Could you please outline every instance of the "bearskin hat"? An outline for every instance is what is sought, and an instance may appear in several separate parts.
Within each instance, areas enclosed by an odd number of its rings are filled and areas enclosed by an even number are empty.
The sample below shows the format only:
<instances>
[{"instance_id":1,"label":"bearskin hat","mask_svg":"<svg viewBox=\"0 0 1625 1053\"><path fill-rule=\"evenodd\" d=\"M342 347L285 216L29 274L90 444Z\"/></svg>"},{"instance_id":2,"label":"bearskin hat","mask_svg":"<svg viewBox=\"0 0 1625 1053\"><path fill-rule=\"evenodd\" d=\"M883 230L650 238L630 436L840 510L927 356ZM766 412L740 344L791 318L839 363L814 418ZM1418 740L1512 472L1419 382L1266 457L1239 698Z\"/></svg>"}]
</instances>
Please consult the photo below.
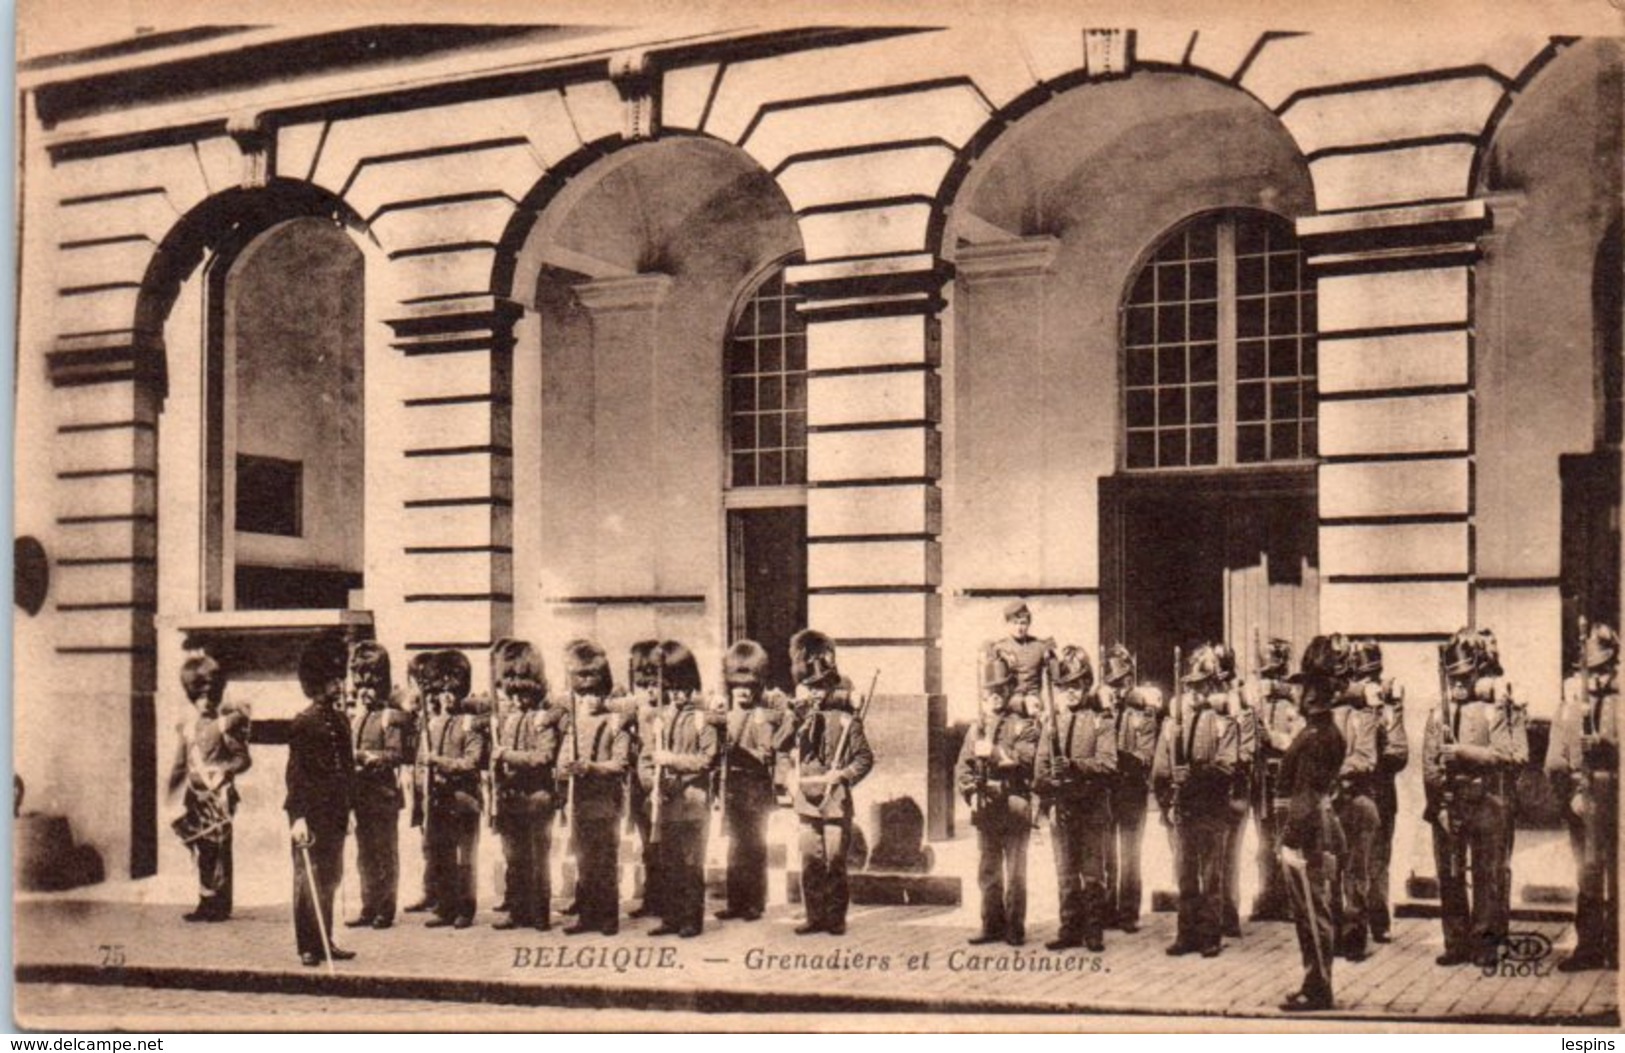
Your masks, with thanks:
<instances>
[{"instance_id":1,"label":"bearskin hat","mask_svg":"<svg viewBox=\"0 0 1625 1053\"><path fill-rule=\"evenodd\" d=\"M627 683L636 688L654 687L661 679L660 643L656 640L643 640L633 644L629 650Z\"/></svg>"},{"instance_id":2,"label":"bearskin hat","mask_svg":"<svg viewBox=\"0 0 1625 1053\"><path fill-rule=\"evenodd\" d=\"M412 657L407 666L406 677L413 684L425 691L431 687L431 679L435 674L435 652L419 652Z\"/></svg>"},{"instance_id":3,"label":"bearskin hat","mask_svg":"<svg viewBox=\"0 0 1625 1053\"><path fill-rule=\"evenodd\" d=\"M336 633L323 633L306 644L300 656L297 675L303 693L309 699L319 699L333 682L342 680L346 677L348 658L348 649L344 639Z\"/></svg>"},{"instance_id":4,"label":"bearskin hat","mask_svg":"<svg viewBox=\"0 0 1625 1053\"><path fill-rule=\"evenodd\" d=\"M1048 672L1051 684L1058 688L1070 688L1086 692L1092 688L1094 681L1094 673L1088 654L1080 647L1068 645L1050 659Z\"/></svg>"},{"instance_id":5,"label":"bearskin hat","mask_svg":"<svg viewBox=\"0 0 1625 1053\"><path fill-rule=\"evenodd\" d=\"M1585 670L1601 669L1617 662L1619 653L1619 639L1614 629L1606 624L1599 623L1592 626L1586 636L1582 660Z\"/></svg>"},{"instance_id":6,"label":"bearskin hat","mask_svg":"<svg viewBox=\"0 0 1625 1053\"><path fill-rule=\"evenodd\" d=\"M1122 643L1115 643L1107 650L1102 660L1102 679L1105 684L1119 686L1133 676L1135 668L1134 657Z\"/></svg>"},{"instance_id":7,"label":"bearskin hat","mask_svg":"<svg viewBox=\"0 0 1625 1053\"><path fill-rule=\"evenodd\" d=\"M1275 679L1284 678L1290 671L1292 656L1291 642L1281 638L1272 638L1261 646L1258 658L1260 676Z\"/></svg>"},{"instance_id":8,"label":"bearskin hat","mask_svg":"<svg viewBox=\"0 0 1625 1053\"><path fill-rule=\"evenodd\" d=\"M732 644L724 658L724 681L728 687L747 687L757 690L763 689L770 661L767 651L757 641L746 639Z\"/></svg>"},{"instance_id":9,"label":"bearskin hat","mask_svg":"<svg viewBox=\"0 0 1625 1053\"><path fill-rule=\"evenodd\" d=\"M1347 637L1339 633L1327 635L1318 635L1311 640L1304 653L1298 673L1288 678L1291 682L1308 684L1316 682L1334 681L1346 678L1350 664L1351 644ZM1328 700L1336 696L1339 692L1329 692Z\"/></svg>"},{"instance_id":10,"label":"bearskin hat","mask_svg":"<svg viewBox=\"0 0 1625 1053\"><path fill-rule=\"evenodd\" d=\"M471 690L472 673L470 661L461 651L451 650L437 651L436 670L436 680L439 691L449 693L459 702L467 698Z\"/></svg>"},{"instance_id":11,"label":"bearskin hat","mask_svg":"<svg viewBox=\"0 0 1625 1053\"><path fill-rule=\"evenodd\" d=\"M1383 672L1383 657L1380 645L1374 638L1363 638L1353 644L1351 659L1351 674L1362 679L1379 679Z\"/></svg>"},{"instance_id":12,"label":"bearskin hat","mask_svg":"<svg viewBox=\"0 0 1625 1053\"><path fill-rule=\"evenodd\" d=\"M582 638L572 641L565 646L565 668L572 692L583 695L594 695L607 698L613 688L611 672L606 654L602 647L590 640Z\"/></svg>"},{"instance_id":13,"label":"bearskin hat","mask_svg":"<svg viewBox=\"0 0 1625 1053\"><path fill-rule=\"evenodd\" d=\"M375 641L362 641L355 644L350 653L349 664L350 677L355 690L371 690L378 699L387 699L392 683L390 658L386 648Z\"/></svg>"},{"instance_id":14,"label":"bearskin hat","mask_svg":"<svg viewBox=\"0 0 1625 1053\"><path fill-rule=\"evenodd\" d=\"M546 678L544 661L538 649L528 641L517 639L505 639L493 663L493 677L506 693L514 698L532 702L546 697L549 685Z\"/></svg>"},{"instance_id":15,"label":"bearskin hat","mask_svg":"<svg viewBox=\"0 0 1625 1053\"><path fill-rule=\"evenodd\" d=\"M1478 672L1481 677L1499 677L1505 675L1500 660L1498 639L1492 629L1481 629L1478 635Z\"/></svg>"},{"instance_id":16,"label":"bearskin hat","mask_svg":"<svg viewBox=\"0 0 1625 1053\"><path fill-rule=\"evenodd\" d=\"M839 677L835 645L832 639L822 632L810 629L802 629L791 638L789 646L792 669L792 678L796 684L815 686L825 685Z\"/></svg>"},{"instance_id":17,"label":"bearskin hat","mask_svg":"<svg viewBox=\"0 0 1625 1053\"><path fill-rule=\"evenodd\" d=\"M698 694L703 689L698 663L687 646L675 640L667 640L659 643L659 658L666 690Z\"/></svg>"},{"instance_id":18,"label":"bearskin hat","mask_svg":"<svg viewBox=\"0 0 1625 1053\"><path fill-rule=\"evenodd\" d=\"M180 671L180 680L187 699L194 702L205 697L217 702L221 699L227 680L218 663L209 655L195 655L186 659Z\"/></svg>"},{"instance_id":19,"label":"bearskin hat","mask_svg":"<svg viewBox=\"0 0 1625 1053\"><path fill-rule=\"evenodd\" d=\"M1460 678L1472 676L1479 671L1481 659L1481 641L1477 634L1469 629L1464 628L1457 631L1443 647L1441 656L1447 676Z\"/></svg>"}]
</instances>

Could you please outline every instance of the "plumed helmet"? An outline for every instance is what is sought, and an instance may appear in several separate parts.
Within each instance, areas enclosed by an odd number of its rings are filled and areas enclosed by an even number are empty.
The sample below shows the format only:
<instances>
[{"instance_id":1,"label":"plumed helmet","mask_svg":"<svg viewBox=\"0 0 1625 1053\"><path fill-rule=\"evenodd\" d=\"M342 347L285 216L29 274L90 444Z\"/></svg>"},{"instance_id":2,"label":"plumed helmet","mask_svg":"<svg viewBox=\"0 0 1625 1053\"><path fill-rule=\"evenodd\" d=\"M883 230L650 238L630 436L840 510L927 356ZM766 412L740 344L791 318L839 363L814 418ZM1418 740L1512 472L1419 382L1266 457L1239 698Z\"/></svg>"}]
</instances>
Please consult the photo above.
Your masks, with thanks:
<instances>
[{"instance_id":1,"label":"plumed helmet","mask_svg":"<svg viewBox=\"0 0 1625 1053\"><path fill-rule=\"evenodd\" d=\"M984 695L990 692L1006 694L1014 687L1015 679L1014 671L1007 659L991 642L982 647L979 673L980 689Z\"/></svg>"},{"instance_id":2,"label":"plumed helmet","mask_svg":"<svg viewBox=\"0 0 1625 1053\"><path fill-rule=\"evenodd\" d=\"M630 647L628 659L628 683L635 688L654 687L661 679L660 641L650 639L636 642Z\"/></svg>"},{"instance_id":3,"label":"plumed helmet","mask_svg":"<svg viewBox=\"0 0 1625 1053\"><path fill-rule=\"evenodd\" d=\"M577 694L608 697L612 689L612 677L606 653L602 647L590 640L582 638L569 642L565 648L565 667L571 690Z\"/></svg>"},{"instance_id":4,"label":"plumed helmet","mask_svg":"<svg viewBox=\"0 0 1625 1053\"><path fill-rule=\"evenodd\" d=\"M1379 679L1383 672L1383 657L1380 645L1374 638L1364 638L1354 642L1351 660L1351 674L1356 677L1367 679Z\"/></svg>"},{"instance_id":5,"label":"plumed helmet","mask_svg":"<svg viewBox=\"0 0 1625 1053\"><path fill-rule=\"evenodd\" d=\"M1105 684L1116 686L1120 685L1132 677L1134 670L1134 657L1122 643L1115 643L1107 650L1102 660L1102 679Z\"/></svg>"},{"instance_id":6,"label":"plumed helmet","mask_svg":"<svg viewBox=\"0 0 1625 1053\"><path fill-rule=\"evenodd\" d=\"M535 701L546 697L548 690L544 661L538 649L528 641L520 639L506 639L495 659L493 678L509 696L526 701Z\"/></svg>"},{"instance_id":7,"label":"plumed helmet","mask_svg":"<svg viewBox=\"0 0 1625 1053\"><path fill-rule=\"evenodd\" d=\"M1592 625L1586 636L1583 654L1584 668L1588 670L1601 669L1617 663L1619 654L1619 640L1616 631L1610 626L1600 623Z\"/></svg>"},{"instance_id":8,"label":"plumed helmet","mask_svg":"<svg viewBox=\"0 0 1625 1053\"><path fill-rule=\"evenodd\" d=\"M226 679L218 663L209 655L195 655L186 659L181 668L180 678L183 689L188 699L194 701L206 697L219 702L226 685Z\"/></svg>"},{"instance_id":9,"label":"plumed helmet","mask_svg":"<svg viewBox=\"0 0 1625 1053\"><path fill-rule=\"evenodd\" d=\"M724 657L723 670L725 684L729 687L747 687L760 691L765 685L765 680L770 661L767 651L757 641L746 639L735 642L729 649Z\"/></svg>"},{"instance_id":10,"label":"plumed helmet","mask_svg":"<svg viewBox=\"0 0 1625 1053\"><path fill-rule=\"evenodd\" d=\"M1459 678L1473 676L1479 671L1481 644L1478 635L1469 629L1464 628L1457 631L1443 647L1442 658L1447 676Z\"/></svg>"},{"instance_id":11,"label":"plumed helmet","mask_svg":"<svg viewBox=\"0 0 1625 1053\"><path fill-rule=\"evenodd\" d=\"M659 658L666 690L698 694L702 689L701 677L697 661L686 645L674 640L666 640L659 644Z\"/></svg>"},{"instance_id":12,"label":"plumed helmet","mask_svg":"<svg viewBox=\"0 0 1625 1053\"><path fill-rule=\"evenodd\" d=\"M384 646L374 641L362 641L355 644L350 653L349 670L352 683L357 690L372 690L378 698L387 698L392 685L390 656Z\"/></svg>"},{"instance_id":13,"label":"plumed helmet","mask_svg":"<svg viewBox=\"0 0 1625 1053\"><path fill-rule=\"evenodd\" d=\"M1186 669L1182 678L1183 683L1194 684L1221 678L1223 674L1221 659L1213 646L1204 644L1193 651L1187 660Z\"/></svg>"},{"instance_id":14,"label":"plumed helmet","mask_svg":"<svg viewBox=\"0 0 1625 1053\"><path fill-rule=\"evenodd\" d=\"M824 686L839 678L834 641L822 632L810 629L802 629L791 638L789 646L793 680L797 685Z\"/></svg>"},{"instance_id":15,"label":"plumed helmet","mask_svg":"<svg viewBox=\"0 0 1625 1053\"><path fill-rule=\"evenodd\" d=\"M467 698L471 689L472 674L469 659L459 650L444 650L437 653L437 679L440 690L452 694L455 699L459 701Z\"/></svg>"},{"instance_id":16,"label":"plumed helmet","mask_svg":"<svg viewBox=\"0 0 1625 1053\"><path fill-rule=\"evenodd\" d=\"M1229 682L1234 681L1236 677L1236 663L1234 650L1227 644L1221 643L1216 643L1211 646L1218 665L1220 679Z\"/></svg>"},{"instance_id":17,"label":"plumed helmet","mask_svg":"<svg viewBox=\"0 0 1625 1053\"><path fill-rule=\"evenodd\" d=\"M1481 629L1478 635L1478 675L1489 677L1499 677L1505 675L1501 664L1498 640L1493 629Z\"/></svg>"},{"instance_id":18,"label":"plumed helmet","mask_svg":"<svg viewBox=\"0 0 1625 1053\"><path fill-rule=\"evenodd\" d=\"M1315 636L1305 649L1299 673L1288 678L1291 682L1308 684L1345 679L1348 674L1352 648L1349 639L1341 633ZM1327 706L1341 691L1329 691L1327 699Z\"/></svg>"},{"instance_id":19,"label":"plumed helmet","mask_svg":"<svg viewBox=\"0 0 1625 1053\"><path fill-rule=\"evenodd\" d=\"M1094 671L1087 653L1080 647L1073 645L1067 645L1052 657L1049 664L1049 674L1051 683L1058 688L1070 688L1086 692L1092 688L1094 683Z\"/></svg>"},{"instance_id":20,"label":"plumed helmet","mask_svg":"<svg viewBox=\"0 0 1625 1053\"><path fill-rule=\"evenodd\" d=\"M1258 657L1260 675L1267 678L1280 679L1289 674L1292 660L1292 650L1290 642L1284 639L1276 637L1270 639L1261 646Z\"/></svg>"}]
</instances>

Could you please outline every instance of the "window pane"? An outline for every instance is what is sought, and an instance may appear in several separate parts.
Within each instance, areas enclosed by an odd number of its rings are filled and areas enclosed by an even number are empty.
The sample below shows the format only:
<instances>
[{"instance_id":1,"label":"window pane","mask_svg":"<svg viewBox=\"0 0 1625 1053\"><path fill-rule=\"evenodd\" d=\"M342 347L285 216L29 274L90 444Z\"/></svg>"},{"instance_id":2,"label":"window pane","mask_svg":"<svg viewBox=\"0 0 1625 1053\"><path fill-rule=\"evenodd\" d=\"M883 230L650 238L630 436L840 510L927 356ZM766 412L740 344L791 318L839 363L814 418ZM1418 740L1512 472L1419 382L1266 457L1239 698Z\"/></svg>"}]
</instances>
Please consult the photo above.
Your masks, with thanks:
<instances>
[{"instance_id":1,"label":"window pane","mask_svg":"<svg viewBox=\"0 0 1625 1053\"><path fill-rule=\"evenodd\" d=\"M1242 296L1259 294L1265 291L1265 260L1261 257L1256 258L1238 258L1236 266L1237 293Z\"/></svg>"},{"instance_id":2,"label":"window pane","mask_svg":"<svg viewBox=\"0 0 1625 1053\"><path fill-rule=\"evenodd\" d=\"M1127 384L1132 387L1152 386L1155 382L1156 353L1148 349L1128 352L1127 359Z\"/></svg>"},{"instance_id":3,"label":"window pane","mask_svg":"<svg viewBox=\"0 0 1625 1053\"><path fill-rule=\"evenodd\" d=\"M1313 380L1304 380L1300 386L1300 403L1301 407L1300 414L1304 419L1313 419L1317 413L1317 402L1316 385Z\"/></svg>"},{"instance_id":4,"label":"window pane","mask_svg":"<svg viewBox=\"0 0 1625 1053\"><path fill-rule=\"evenodd\" d=\"M1314 340L1305 338L1301 343L1301 366L1303 375L1307 377L1313 377L1318 375L1317 346Z\"/></svg>"},{"instance_id":5,"label":"window pane","mask_svg":"<svg viewBox=\"0 0 1625 1053\"><path fill-rule=\"evenodd\" d=\"M1298 345L1296 339L1272 339L1269 343L1269 374L1273 377L1296 377L1298 373Z\"/></svg>"},{"instance_id":6,"label":"window pane","mask_svg":"<svg viewBox=\"0 0 1625 1053\"><path fill-rule=\"evenodd\" d=\"M1239 255L1263 253L1267 248L1267 222L1255 217L1238 220L1236 230L1236 250Z\"/></svg>"},{"instance_id":7,"label":"window pane","mask_svg":"<svg viewBox=\"0 0 1625 1053\"><path fill-rule=\"evenodd\" d=\"M1238 383L1237 388L1237 419L1243 421L1256 421L1265 419L1265 386L1260 383Z\"/></svg>"},{"instance_id":8,"label":"window pane","mask_svg":"<svg viewBox=\"0 0 1625 1053\"><path fill-rule=\"evenodd\" d=\"M1178 301L1185 299L1186 293L1186 284L1184 268L1180 263L1173 265L1162 265L1157 267L1157 277L1158 299L1163 302Z\"/></svg>"},{"instance_id":9,"label":"window pane","mask_svg":"<svg viewBox=\"0 0 1625 1053\"><path fill-rule=\"evenodd\" d=\"M1161 389L1158 394L1158 425L1164 427L1186 424L1186 409L1185 388Z\"/></svg>"},{"instance_id":10,"label":"window pane","mask_svg":"<svg viewBox=\"0 0 1625 1053\"><path fill-rule=\"evenodd\" d=\"M1161 467L1182 466L1186 464L1185 449L1185 434L1183 430L1163 430L1158 432L1158 462Z\"/></svg>"},{"instance_id":11,"label":"window pane","mask_svg":"<svg viewBox=\"0 0 1625 1053\"><path fill-rule=\"evenodd\" d=\"M1130 432L1127 437L1127 466L1131 468L1145 468L1156 467L1154 432L1145 432Z\"/></svg>"},{"instance_id":12,"label":"window pane","mask_svg":"<svg viewBox=\"0 0 1625 1053\"><path fill-rule=\"evenodd\" d=\"M791 449L786 454L784 483L799 485L805 483L807 478L806 453L804 449Z\"/></svg>"},{"instance_id":13,"label":"window pane","mask_svg":"<svg viewBox=\"0 0 1625 1053\"><path fill-rule=\"evenodd\" d=\"M785 344L786 350L785 354L786 362L785 367L787 371L796 372L803 372L807 369L805 335L796 335L787 338Z\"/></svg>"},{"instance_id":14,"label":"window pane","mask_svg":"<svg viewBox=\"0 0 1625 1053\"><path fill-rule=\"evenodd\" d=\"M1130 298L1130 303L1146 303L1151 301L1155 296L1154 268L1148 266L1141 271L1132 288Z\"/></svg>"},{"instance_id":15,"label":"window pane","mask_svg":"<svg viewBox=\"0 0 1625 1053\"><path fill-rule=\"evenodd\" d=\"M755 419L752 415L739 414L732 418L730 441L732 450L748 450L753 448L755 444Z\"/></svg>"},{"instance_id":16,"label":"window pane","mask_svg":"<svg viewBox=\"0 0 1625 1053\"><path fill-rule=\"evenodd\" d=\"M754 456L750 454L737 454L732 455L732 477L731 481L733 486L753 486L758 484L754 470Z\"/></svg>"},{"instance_id":17,"label":"window pane","mask_svg":"<svg viewBox=\"0 0 1625 1053\"><path fill-rule=\"evenodd\" d=\"M743 340L734 340L730 342L727 365L730 374L750 373L755 371L755 349L753 341Z\"/></svg>"},{"instance_id":18,"label":"window pane","mask_svg":"<svg viewBox=\"0 0 1625 1053\"><path fill-rule=\"evenodd\" d=\"M1217 217L1209 217L1191 225L1188 229L1189 252L1192 258L1212 258L1216 253L1216 233L1219 221Z\"/></svg>"},{"instance_id":19,"label":"window pane","mask_svg":"<svg viewBox=\"0 0 1625 1053\"><path fill-rule=\"evenodd\" d=\"M1190 309L1189 322L1189 339L1193 341L1214 340L1217 335L1217 304L1193 304Z\"/></svg>"},{"instance_id":20,"label":"window pane","mask_svg":"<svg viewBox=\"0 0 1625 1053\"><path fill-rule=\"evenodd\" d=\"M1185 340L1185 309L1182 304L1170 307L1160 307L1157 312L1158 320L1157 339L1159 343L1179 342Z\"/></svg>"},{"instance_id":21,"label":"window pane","mask_svg":"<svg viewBox=\"0 0 1625 1053\"><path fill-rule=\"evenodd\" d=\"M1154 343L1155 338L1154 325L1154 310L1149 307L1135 307L1129 309L1126 336L1126 341L1129 346L1148 346Z\"/></svg>"},{"instance_id":22,"label":"window pane","mask_svg":"<svg viewBox=\"0 0 1625 1053\"><path fill-rule=\"evenodd\" d=\"M1272 292L1297 292L1299 285L1298 262L1299 258L1297 253L1272 253L1268 259L1269 287Z\"/></svg>"},{"instance_id":23,"label":"window pane","mask_svg":"<svg viewBox=\"0 0 1625 1053\"><path fill-rule=\"evenodd\" d=\"M1216 423L1218 419L1218 389L1216 385L1203 385L1190 388L1190 405L1189 410L1191 423Z\"/></svg>"},{"instance_id":24,"label":"window pane","mask_svg":"<svg viewBox=\"0 0 1625 1053\"><path fill-rule=\"evenodd\" d=\"M1273 420L1295 420L1299 415L1299 384L1296 380L1285 382L1276 382L1271 385L1271 400L1270 415Z\"/></svg>"},{"instance_id":25,"label":"window pane","mask_svg":"<svg viewBox=\"0 0 1625 1053\"><path fill-rule=\"evenodd\" d=\"M784 404L783 379L779 376L764 376L758 382L758 407L763 410L780 409Z\"/></svg>"},{"instance_id":26,"label":"window pane","mask_svg":"<svg viewBox=\"0 0 1625 1053\"><path fill-rule=\"evenodd\" d=\"M804 411L806 407L806 379L804 375L796 374L787 374L784 379L786 399L785 404L788 409L798 411Z\"/></svg>"},{"instance_id":27,"label":"window pane","mask_svg":"<svg viewBox=\"0 0 1625 1053\"><path fill-rule=\"evenodd\" d=\"M1151 390L1132 390L1127 393L1126 410L1126 423L1131 428L1155 426L1155 398Z\"/></svg>"},{"instance_id":28,"label":"window pane","mask_svg":"<svg viewBox=\"0 0 1625 1053\"><path fill-rule=\"evenodd\" d=\"M1270 430L1271 458L1277 460L1298 458L1298 436L1299 426L1295 421L1290 423L1272 425Z\"/></svg>"},{"instance_id":29,"label":"window pane","mask_svg":"<svg viewBox=\"0 0 1625 1053\"><path fill-rule=\"evenodd\" d=\"M765 373L779 373L783 371L783 351L778 341L763 341L759 348L759 371Z\"/></svg>"},{"instance_id":30,"label":"window pane","mask_svg":"<svg viewBox=\"0 0 1625 1053\"><path fill-rule=\"evenodd\" d=\"M805 413L792 413L785 416L785 445L792 449L803 449L807 446Z\"/></svg>"},{"instance_id":31,"label":"window pane","mask_svg":"<svg viewBox=\"0 0 1625 1053\"><path fill-rule=\"evenodd\" d=\"M1157 381L1158 385L1183 384L1186 378L1185 367L1185 352L1182 346L1160 348L1157 352Z\"/></svg>"},{"instance_id":32,"label":"window pane","mask_svg":"<svg viewBox=\"0 0 1625 1053\"><path fill-rule=\"evenodd\" d=\"M1261 341L1242 341L1238 344L1237 367L1237 376L1241 379L1259 378L1265 375L1265 344Z\"/></svg>"},{"instance_id":33,"label":"window pane","mask_svg":"<svg viewBox=\"0 0 1625 1053\"><path fill-rule=\"evenodd\" d=\"M1237 430L1237 460L1242 463L1255 463L1265 460L1265 428L1261 425L1240 425Z\"/></svg>"},{"instance_id":34,"label":"window pane","mask_svg":"<svg viewBox=\"0 0 1625 1053\"><path fill-rule=\"evenodd\" d=\"M1318 455L1318 430L1313 420L1303 423L1300 430L1302 451L1302 457L1311 458Z\"/></svg>"},{"instance_id":35,"label":"window pane","mask_svg":"<svg viewBox=\"0 0 1625 1053\"><path fill-rule=\"evenodd\" d=\"M1209 382L1217 379L1218 371L1218 350L1215 344L1198 344L1190 349L1190 379L1194 382Z\"/></svg>"},{"instance_id":36,"label":"window pane","mask_svg":"<svg viewBox=\"0 0 1625 1053\"><path fill-rule=\"evenodd\" d=\"M765 414L758 418L758 445L761 450L780 449L784 444L784 431L783 418L782 414Z\"/></svg>"},{"instance_id":37,"label":"window pane","mask_svg":"<svg viewBox=\"0 0 1625 1053\"><path fill-rule=\"evenodd\" d=\"M1192 263L1189 273L1189 295L1192 300L1211 300L1217 297L1217 267L1215 263Z\"/></svg>"},{"instance_id":38,"label":"window pane","mask_svg":"<svg viewBox=\"0 0 1625 1053\"><path fill-rule=\"evenodd\" d=\"M1203 465L1216 465L1218 460L1218 429L1213 426L1192 429L1190 441L1190 464L1194 466Z\"/></svg>"},{"instance_id":39,"label":"window pane","mask_svg":"<svg viewBox=\"0 0 1625 1053\"><path fill-rule=\"evenodd\" d=\"M755 388L755 380L749 377L736 377L730 382L730 409L737 413L753 411L756 407Z\"/></svg>"},{"instance_id":40,"label":"window pane","mask_svg":"<svg viewBox=\"0 0 1625 1053\"><path fill-rule=\"evenodd\" d=\"M1269 300L1269 330L1271 335L1289 335L1298 333L1297 314L1297 298L1293 296L1271 296Z\"/></svg>"},{"instance_id":41,"label":"window pane","mask_svg":"<svg viewBox=\"0 0 1625 1053\"><path fill-rule=\"evenodd\" d=\"M1237 333L1241 338L1264 336L1264 323L1265 303L1264 299L1242 299L1237 302L1236 311Z\"/></svg>"}]
</instances>

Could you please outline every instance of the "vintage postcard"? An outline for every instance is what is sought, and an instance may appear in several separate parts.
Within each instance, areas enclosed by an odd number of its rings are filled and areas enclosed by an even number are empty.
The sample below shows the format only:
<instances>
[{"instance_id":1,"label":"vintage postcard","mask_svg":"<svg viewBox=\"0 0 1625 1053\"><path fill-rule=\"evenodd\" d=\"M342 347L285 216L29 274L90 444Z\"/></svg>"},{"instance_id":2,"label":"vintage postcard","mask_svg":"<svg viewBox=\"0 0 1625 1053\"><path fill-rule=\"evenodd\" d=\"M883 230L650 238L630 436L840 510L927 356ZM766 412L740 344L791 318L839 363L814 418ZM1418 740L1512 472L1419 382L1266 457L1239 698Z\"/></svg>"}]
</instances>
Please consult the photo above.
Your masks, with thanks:
<instances>
[{"instance_id":1,"label":"vintage postcard","mask_svg":"<svg viewBox=\"0 0 1625 1053\"><path fill-rule=\"evenodd\" d=\"M906 7L538 3L53 4L30 0L19 14L15 559L15 1011L26 1028L542 1030L1395 1030L1619 1027L1618 770L1625 48L1618 3L1330 7L914 4Z\"/></svg>"}]
</instances>

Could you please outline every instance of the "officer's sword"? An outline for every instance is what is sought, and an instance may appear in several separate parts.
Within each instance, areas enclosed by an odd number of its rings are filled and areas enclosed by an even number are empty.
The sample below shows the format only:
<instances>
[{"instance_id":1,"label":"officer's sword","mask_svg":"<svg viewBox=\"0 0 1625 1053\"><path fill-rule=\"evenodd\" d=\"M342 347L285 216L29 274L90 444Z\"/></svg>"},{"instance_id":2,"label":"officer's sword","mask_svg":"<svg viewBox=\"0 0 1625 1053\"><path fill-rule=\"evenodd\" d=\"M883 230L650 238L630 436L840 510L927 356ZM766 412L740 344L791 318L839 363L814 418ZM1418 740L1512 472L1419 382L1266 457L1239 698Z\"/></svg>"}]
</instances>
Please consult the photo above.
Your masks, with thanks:
<instances>
[{"instance_id":1,"label":"officer's sword","mask_svg":"<svg viewBox=\"0 0 1625 1053\"><path fill-rule=\"evenodd\" d=\"M306 840L298 843L304 865L304 869L312 898L311 904L322 942L327 969L330 975L335 974L331 942L321 910L321 899L315 879L309 852L310 841Z\"/></svg>"},{"instance_id":2,"label":"officer's sword","mask_svg":"<svg viewBox=\"0 0 1625 1053\"><path fill-rule=\"evenodd\" d=\"M1282 858L1281 865L1287 872L1296 874L1302 889L1304 919L1309 930L1318 968L1322 976L1326 976L1328 972L1323 950L1321 944L1317 917L1313 909L1313 899L1312 890L1307 873L1307 862L1301 867L1294 867Z\"/></svg>"}]
</instances>

